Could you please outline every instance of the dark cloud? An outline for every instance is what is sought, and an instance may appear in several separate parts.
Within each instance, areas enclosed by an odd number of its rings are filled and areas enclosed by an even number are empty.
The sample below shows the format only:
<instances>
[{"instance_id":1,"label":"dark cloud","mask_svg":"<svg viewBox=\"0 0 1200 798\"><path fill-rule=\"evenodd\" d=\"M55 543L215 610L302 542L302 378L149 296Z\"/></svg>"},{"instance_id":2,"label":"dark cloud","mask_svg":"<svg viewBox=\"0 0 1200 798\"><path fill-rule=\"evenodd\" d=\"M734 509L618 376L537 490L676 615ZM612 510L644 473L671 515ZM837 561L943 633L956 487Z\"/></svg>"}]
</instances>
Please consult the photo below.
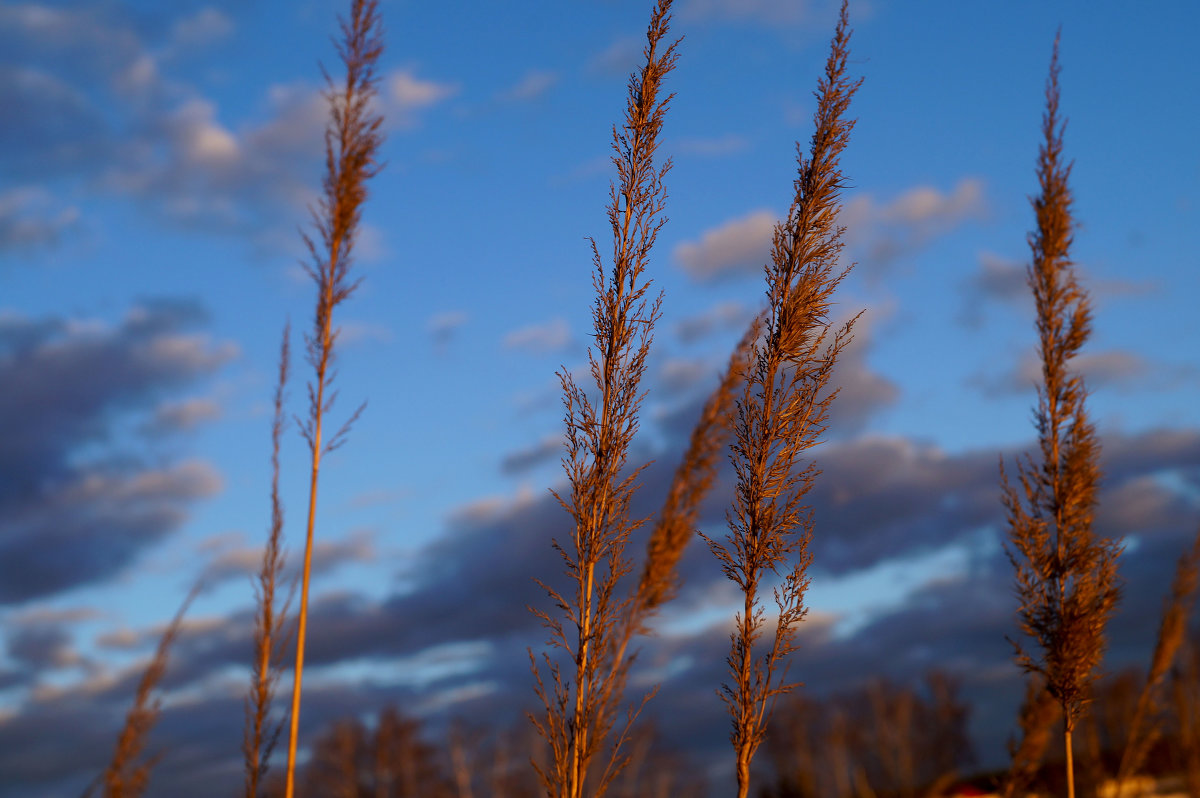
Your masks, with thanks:
<instances>
[{"instance_id":1,"label":"dark cloud","mask_svg":"<svg viewBox=\"0 0 1200 798\"><path fill-rule=\"evenodd\" d=\"M140 466L128 451L117 457L110 440L112 424L126 414L145 411L170 392L211 373L232 355L231 347L218 345L194 330L204 313L191 302L157 301L134 307L117 326L55 318L33 320L11 315L0 317L0 383L7 387L0 395L0 437L6 440L0 460L0 603L22 602L110 576L184 520L188 503L215 493L220 480L208 465L189 461L156 469ZM77 455L84 448L107 453L82 460Z\"/></svg>"},{"instance_id":2,"label":"dark cloud","mask_svg":"<svg viewBox=\"0 0 1200 798\"><path fill-rule=\"evenodd\" d=\"M816 696L854 688L881 674L898 681L915 680L935 666L958 675L973 706L972 727L984 765L1000 764L1021 692L1021 677L1004 636L1015 634L1013 580L1004 551L996 451L951 452L900 438L873 437L830 441L815 451L822 471L811 496L817 526L813 541L814 573L821 579L852 577L888 563L917 570L913 588L899 602L872 608L852 626L817 607L803 627L791 674ZM317 595L311 607L308 656L313 687L304 704L309 733L335 717L376 708L388 700L402 700L436 722L454 713L504 723L534 702L525 647L541 650L546 634L525 606L550 606L532 576L563 587L562 563L549 541L569 534L568 517L552 496L543 494L466 505L448 521L445 532L407 564L396 592L381 600L351 593ZM1103 441L1105 480L1097 517L1098 531L1136 541L1121 566L1127 583L1123 607L1112 626L1111 662L1140 662L1148 656L1156 613L1174 563L1194 529L1198 506L1164 474L1200 479L1200 430L1162 430L1135 435L1111 435ZM633 698L658 681L664 686L646 711L673 744L704 756L718 785L728 777L727 718L713 691L726 678L723 665L736 598L705 548L696 541L681 562L682 590L657 623L659 634L644 641L628 695ZM178 642L167 686L193 698L169 706L155 740L183 757L164 760L156 784L237 783L236 753L217 741L236 739L242 681L227 683L231 665L243 670L251 651L252 617L246 612L188 623ZM136 672L47 699L32 700L1 728L0 752L0 770L39 739L33 732L71 706L92 729L70 729L65 743L87 753L92 740L110 742L96 727L115 732L116 716L96 708L120 706L133 693ZM682 423L644 474L635 514L651 513L665 491L688 429ZM725 467L699 518L702 529L720 534L733 482ZM19 765L13 770L30 795L64 771ZM952 547L967 552L950 572L922 571L922 557ZM370 663L388 678L347 683L337 673L348 664ZM109 749L96 743L97 751L77 758L80 770ZM637 559L644 537L635 537L631 552Z\"/></svg>"},{"instance_id":3,"label":"dark cloud","mask_svg":"<svg viewBox=\"0 0 1200 798\"><path fill-rule=\"evenodd\" d=\"M55 625L19 625L9 631L7 638L7 651L9 658L27 671L35 674L79 664L81 660L78 653L74 648L72 635L63 627Z\"/></svg>"}]
</instances>

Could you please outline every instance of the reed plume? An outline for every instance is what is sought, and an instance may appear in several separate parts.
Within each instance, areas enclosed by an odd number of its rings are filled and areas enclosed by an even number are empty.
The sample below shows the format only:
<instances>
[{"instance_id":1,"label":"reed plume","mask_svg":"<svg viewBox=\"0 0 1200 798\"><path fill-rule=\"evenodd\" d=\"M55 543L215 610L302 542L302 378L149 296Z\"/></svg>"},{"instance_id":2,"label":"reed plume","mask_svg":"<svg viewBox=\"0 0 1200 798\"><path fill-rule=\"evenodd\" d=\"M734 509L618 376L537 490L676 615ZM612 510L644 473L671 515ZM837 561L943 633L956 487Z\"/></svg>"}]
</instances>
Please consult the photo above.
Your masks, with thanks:
<instances>
[{"instance_id":1,"label":"reed plume","mask_svg":"<svg viewBox=\"0 0 1200 798\"><path fill-rule=\"evenodd\" d=\"M1041 656L1031 655L1021 643L1013 641L1018 663L1028 672L1040 673L1063 712L1068 797L1075 798L1071 735L1087 701L1104 649L1104 628L1119 599L1116 569L1120 545L1094 536L1092 525L1099 471L1099 444L1085 406L1086 392L1081 377L1068 366L1091 333L1091 313L1088 295L1078 283L1069 254L1073 225L1068 177L1072 166L1063 162L1063 123L1059 122L1058 41L1056 37L1047 85L1037 170L1041 194L1032 200L1038 227L1029 237L1033 257L1026 275L1035 299L1043 382L1038 387L1036 417L1041 459L1036 465L1031 454L1017 461L1021 491L1010 485L1001 463L1003 494L1009 525L1008 555L1015 569L1021 631L1041 647Z\"/></svg>"},{"instance_id":2,"label":"reed plume","mask_svg":"<svg viewBox=\"0 0 1200 798\"><path fill-rule=\"evenodd\" d=\"M1118 798L1122 794L1126 781L1137 773L1149 752L1161 734L1161 723L1153 722L1164 710L1164 681L1175 660L1186 634L1189 611L1200 582L1200 530L1198 530L1191 547L1180 556L1173 579L1169 595L1166 599L1149 671L1139 696L1128 732L1118 771Z\"/></svg>"},{"instance_id":3,"label":"reed plume","mask_svg":"<svg viewBox=\"0 0 1200 798\"><path fill-rule=\"evenodd\" d=\"M297 629L295 672L291 704L285 798L293 798L306 634L310 576L319 472L322 455L339 447L363 408L359 407L334 436L323 438L324 415L331 409L337 394L331 388L338 331L331 322L334 309L354 292L359 282L348 279L363 205L367 196L366 181L378 173L377 152L382 142L382 118L374 108L378 80L375 67L383 48L377 0L352 0L349 19L339 20L342 36L337 48L345 69L345 79L339 87L326 73L326 98L332 115L325 133L325 172L322 195L312 217L320 243L305 233L304 240L311 259L304 266L316 285L318 294L313 329L306 337L307 359L315 373L308 385L309 414L302 431L311 452L310 490Z\"/></svg>"},{"instance_id":4,"label":"reed plume","mask_svg":"<svg viewBox=\"0 0 1200 798\"><path fill-rule=\"evenodd\" d=\"M843 2L824 75L818 85L815 127L807 159L798 145L798 173L788 217L775 227L771 262L766 265L767 313L764 335L753 344L752 361L736 411L730 458L738 478L734 506L727 515L730 531L722 543L704 536L725 574L744 595L744 609L736 617L727 664L731 681L719 693L731 715L739 798L749 794L751 762L764 737L776 698L796 686L786 681L786 659L795 649L796 628L808 612L802 601L810 580L805 573L810 562L811 510L800 504L818 473L812 462L800 470L800 459L825 432L828 409L837 392L825 390L841 349L849 342L856 316L836 331L828 320L832 294L850 269L836 272L843 229L836 225L844 179L837 163L855 123L842 117L861 82L846 76L849 39L847 4ZM763 578L779 574L781 567L788 570L774 593L778 614L770 648L759 654L754 650L766 624L760 589Z\"/></svg>"},{"instance_id":5,"label":"reed plume","mask_svg":"<svg viewBox=\"0 0 1200 798\"><path fill-rule=\"evenodd\" d=\"M654 325L660 315L661 295L650 302L644 272L661 226L666 195L663 179L670 168L670 159L659 169L654 164L658 134L671 97L659 98L662 81L675 65L677 42L664 46L670 20L671 0L658 0L647 29L644 66L630 77L628 103L620 132L615 125L611 137L619 183L611 186L607 215L613 238L612 266L607 275L597 247L592 239L595 348L588 348L589 365L601 404L597 408L565 368L558 372L564 395L567 454L563 461L571 490L568 498L554 494L573 521L571 540L564 546L554 541L574 588L567 596L539 581L562 615L532 609L551 634L547 646L561 650L571 661L567 674L545 651L542 657L549 684L533 652L529 652L536 690L545 711L529 718L552 751L548 767L533 764L548 795L558 798L582 798L585 794L601 796L624 765L620 750L637 710L612 741L610 756L594 787L587 785L590 766L611 735L630 663L620 642L632 599L619 596L618 583L632 568L624 553L629 536L643 521L630 518L629 507L643 465L622 479L643 393L639 392Z\"/></svg>"},{"instance_id":6,"label":"reed plume","mask_svg":"<svg viewBox=\"0 0 1200 798\"><path fill-rule=\"evenodd\" d=\"M675 472L666 498L651 532L647 546L647 554L636 593L634 617L640 622L652 611L673 598L677 587L677 565L694 532L701 502L711 489L715 475L717 457L726 445L731 425L731 413L737 388L744 381L753 345L760 335L764 319L761 315L755 318L731 355L721 382L709 397L691 434L686 452Z\"/></svg>"},{"instance_id":7,"label":"reed plume","mask_svg":"<svg viewBox=\"0 0 1200 798\"><path fill-rule=\"evenodd\" d=\"M284 554L282 549L283 507L279 492L280 444L285 425L284 407L290 357L290 324L283 331L277 380L274 396L274 412L271 433L271 520L268 540L265 546L255 589L258 612L256 616L254 661L250 686L246 700L243 748L246 798L258 798L268 767L269 760L282 729L282 720L272 721L270 714L281 672L281 662L286 641L284 631L290 597L277 607L276 592L284 565Z\"/></svg>"},{"instance_id":8,"label":"reed plume","mask_svg":"<svg viewBox=\"0 0 1200 798\"><path fill-rule=\"evenodd\" d=\"M140 679L133 704L127 715L111 761L102 778L104 798L137 798L144 793L152 770L162 755L142 758L149 732L157 721L161 708L161 698L151 699L151 695L164 677L168 663L169 651L177 637L184 615L201 588L198 583L189 593L161 637L154 655ZM93 791L89 787L88 796Z\"/></svg>"},{"instance_id":9,"label":"reed plume","mask_svg":"<svg viewBox=\"0 0 1200 798\"><path fill-rule=\"evenodd\" d=\"M1176 669L1172 679L1173 708L1178 728L1178 743L1183 764L1184 783L1190 798L1200 798L1200 641L1194 636L1185 645L1180 667Z\"/></svg>"},{"instance_id":10,"label":"reed plume","mask_svg":"<svg viewBox=\"0 0 1200 798\"><path fill-rule=\"evenodd\" d=\"M1027 681L1025 694L1019 713L1020 740L1010 739L1008 745L1010 760L1009 768L1003 779L1001 794L1003 798L1011 798L1024 793L1036 775L1050 741L1053 728L1061 713L1060 706L1046 688L1044 680L1036 676Z\"/></svg>"},{"instance_id":11,"label":"reed plume","mask_svg":"<svg viewBox=\"0 0 1200 798\"><path fill-rule=\"evenodd\" d=\"M715 476L716 458L727 443L735 390L745 375L746 362L753 342L761 332L762 316L755 319L731 355L721 381L710 395L690 436L688 449L673 475L668 494L652 528L640 578L619 627L615 656L611 658L604 699L623 682L615 674L626 663L626 653L634 635L647 633L646 623L659 607L673 598L677 588L677 566L694 532L700 503L710 490Z\"/></svg>"}]
</instances>

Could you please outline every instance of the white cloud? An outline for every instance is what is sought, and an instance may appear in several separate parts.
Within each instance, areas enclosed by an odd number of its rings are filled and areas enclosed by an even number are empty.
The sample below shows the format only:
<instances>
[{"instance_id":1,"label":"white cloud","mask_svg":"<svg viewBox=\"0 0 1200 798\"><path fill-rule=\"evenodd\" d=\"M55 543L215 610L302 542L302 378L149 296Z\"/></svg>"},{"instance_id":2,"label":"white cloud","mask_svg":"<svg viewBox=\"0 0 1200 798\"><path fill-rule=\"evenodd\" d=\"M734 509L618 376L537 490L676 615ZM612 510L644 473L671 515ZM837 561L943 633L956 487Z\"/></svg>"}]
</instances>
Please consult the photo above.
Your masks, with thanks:
<instances>
[{"instance_id":1,"label":"white cloud","mask_svg":"<svg viewBox=\"0 0 1200 798\"><path fill-rule=\"evenodd\" d=\"M674 250L674 256L689 275L699 281L707 281L730 275L754 273L762 268L770 253L773 232L777 219L769 210L757 210L704 232L699 241L682 242Z\"/></svg>"},{"instance_id":2,"label":"white cloud","mask_svg":"<svg viewBox=\"0 0 1200 798\"><path fill-rule=\"evenodd\" d=\"M953 192L946 194L931 186L918 186L908 190L880 209L879 218L886 222L914 225L929 224L940 224L983 215L986 209L984 201L982 180L974 178L964 178L958 183Z\"/></svg>"},{"instance_id":3,"label":"white cloud","mask_svg":"<svg viewBox=\"0 0 1200 798\"><path fill-rule=\"evenodd\" d=\"M914 252L968 220L983 218L987 211L982 180L965 177L948 193L931 186L920 185L907 190L888 202L881 202L867 193L844 203L837 222L847 228L845 240L852 253L865 258L867 267L877 272L898 257ZM700 282L725 276L759 273L770 254L776 216L768 210L759 209L705 231L698 241L683 242L676 247L674 256L689 275Z\"/></svg>"},{"instance_id":4,"label":"white cloud","mask_svg":"<svg viewBox=\"0 0 1200 798\"><path fill-rule=\"evenodd\" d=\"M381 98L384 104L384 111L388 125L400 128L411 127L416 123L415 112L431 107L455 95L459 90L459 85L450 83L444 83L418 78L412 69L396 69L385 76L382 82Z\"/></svg>"},{"instance_id":5,"label":"white cloud","mask_svg":"<svg viewBox=\"0 0 1200 798\"><path fill-rule=\"evenodd\" d=\"M183 401L162 403L156 410L151 425L154 431L192 430L205 422L217 419L221 414L221 407L214 400L198 397L194 397Z\"/></svg>"},{"instance_id":6,"label":"white cloud","mask_svg":"<svg viewBox=\"0 0 1200 798\"><path fill-rule=\"evenodd\" d=\"M543 95L558 82L559 76L556 72L543 70L528 70L517 83L497 94L497 99L504 102L525 102L535 100Z\"/></svg>"},{"instance_id":7,"label":"white cloud","mask_svg":"<svg viewBox=\"0 0 1200 798\"><path fill-rule=\"evenodd\" d=\"M189 161L198 165L209 166L227 165L238 159L241 149L234 135L216 120L216 110L213 104L205 100L195 99L186 103L175 112L168 123L168 127L182 156Z\"/></svg>"},{"instance_id":8,"label":"white cloud","mask_svg":"<svg viewBox=\"0 0 1200 798\"><path fill-rule=\"evenodd\" d=\"M634 36L626 36L615 40L589 60L587 68L590 72L607 75L619 74L624 75L630 73L638 66L645 44L644 39Z\"/></svg>"},{"instance_id":9,"label":"white cloud","mask_svg":"<svg viewBox=\"0 0 1200 798\"><path fill-rule=\"evenodd\" d=\"M566 321L560 317L543 324L531 325L514 330L506 335L503 342L506 348L527 350L540 353L551 352L563 349L570 341L569 329Z\"/></svg>"}]
</instances>

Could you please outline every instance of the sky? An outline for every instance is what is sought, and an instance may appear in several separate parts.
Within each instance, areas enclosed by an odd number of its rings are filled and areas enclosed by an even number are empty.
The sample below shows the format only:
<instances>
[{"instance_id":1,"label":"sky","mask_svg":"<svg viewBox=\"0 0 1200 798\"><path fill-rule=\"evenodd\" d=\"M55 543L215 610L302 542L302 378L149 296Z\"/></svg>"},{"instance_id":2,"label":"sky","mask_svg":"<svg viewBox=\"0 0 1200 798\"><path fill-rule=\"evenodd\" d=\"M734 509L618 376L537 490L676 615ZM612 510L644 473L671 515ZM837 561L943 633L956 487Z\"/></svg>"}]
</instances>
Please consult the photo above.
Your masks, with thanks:
<instances>
[{"instance_id":1,"label":"sky","mask_svg":"<svg viewBox=\"0 0 1200 798\"><path fill-rule=\"evenodd\" d=\"M162 630L198 578L206 585L182 625L152 746L166 751L148 794L190 796L236 781L254 601L250 582L268 526L270 402L284 324L298 356L316 296L303 271L303 238L323 170L321 66L340 74L332 41L343 0L75 2L0 3L0 328L0 797L76 794L105 765L138 677ZM914 681L935 665L961 678L981 763L1000 764L1022 685L1005 636L1016 632L997 466L1032 448L1035 361L1032 301L1023 281L1044 87L1054 35L1061 25L1062 101L1078 225L1072 253L1095 306L1094 336L1078 359L1103 447L1098 532L1124 540L1122 607L1112 623L1107 669L1147 661L1168 576L1200 520L1200 322L1200 157L1197 153L1200 7L1182 2L857 2L850 3L852 73L865 79L848 113L858 121L843 159L846 262L857 264L836 297L838 317L866 311L834 379L843 389L816 457L812 586L792 674L819 696L879 677ZM347 443L322 466L303 724L306 739L335 717L395 704L437 726L455 715L510 723L535 703L526 650L546 637L526 605L550 606L532 580L560 573L549 541L569 528L550 490L563 487L560 371L585 367L592 297L588 235L606 254L610 139L641 51L651 4L629 0L382 2L387 47L380 64L385 169L371 183L355 270L362 288L339 309L338 418L368 402ZM666 216L648 272L663 296L632 462L649 462L635 511L654 513L707 393L762 299L771 228L790 203L797 141L805 147L837 8L824 0L678 0L670 32L682 36L659 153L671 157ZM648 711L669 741L704 760L716 786L732 774L724 710L716 696L736 598L708 551L693 545L681 565L684 585L644 644L635 684L662 684ZM294 427L284 441L283 490L292 563L301 552L308 454ZM726 466L701 510L701 529L719 535L734 483ZM301 413L309 367L295 356L289 407Z\"/></svg>"}]
</instances>

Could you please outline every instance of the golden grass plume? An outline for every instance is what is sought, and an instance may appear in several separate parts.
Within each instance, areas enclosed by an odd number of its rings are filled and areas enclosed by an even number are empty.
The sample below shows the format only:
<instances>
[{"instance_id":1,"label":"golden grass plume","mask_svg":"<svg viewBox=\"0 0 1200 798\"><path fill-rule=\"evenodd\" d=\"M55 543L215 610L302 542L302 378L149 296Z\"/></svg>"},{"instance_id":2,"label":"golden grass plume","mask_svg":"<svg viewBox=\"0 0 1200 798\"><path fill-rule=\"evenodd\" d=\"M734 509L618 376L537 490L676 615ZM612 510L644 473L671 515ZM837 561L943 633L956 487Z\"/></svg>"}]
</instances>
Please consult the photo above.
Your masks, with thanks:
<instances>
[{"instance_id":1,"label":"golden grass plume","mask_svg":"<svg viewBox=\"0 0 1200 798\"><path fill-rule=\"evenodd\" d=\"M855 122L842 118L861 82L846 76L850 34L847 4L843 2L824 74L818 85L814 130L807 159L799 148L795 194L786 219L775 227L771 261L766 265L767 311L764 335L756 342L734 421L734 440L730 456L738 479L734 504L728 516L730 531L722 542L705 536L724 573L743 593L745 607L736 617L727 664L730 680L719 692L730 713L739 798L749 793L751 761L765 736L775 699L795 686L786 680L786 661L794 649L797 627L808 611L803 602L808 583L812 511L801 504L818 472L812 461L801 469L801 459L825 431L828 410L838 391L825 391L839 352L849 342L856 316L836 330L828 319L832 294L849 270L837 271L843 229L836 226L844 180L838 163ZM773 638L764 652L756 651L767 624L760 589L762 580L778 574L783 568L783 585L775 590L777 613Z\"/></svg>"}]
</instances>

